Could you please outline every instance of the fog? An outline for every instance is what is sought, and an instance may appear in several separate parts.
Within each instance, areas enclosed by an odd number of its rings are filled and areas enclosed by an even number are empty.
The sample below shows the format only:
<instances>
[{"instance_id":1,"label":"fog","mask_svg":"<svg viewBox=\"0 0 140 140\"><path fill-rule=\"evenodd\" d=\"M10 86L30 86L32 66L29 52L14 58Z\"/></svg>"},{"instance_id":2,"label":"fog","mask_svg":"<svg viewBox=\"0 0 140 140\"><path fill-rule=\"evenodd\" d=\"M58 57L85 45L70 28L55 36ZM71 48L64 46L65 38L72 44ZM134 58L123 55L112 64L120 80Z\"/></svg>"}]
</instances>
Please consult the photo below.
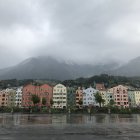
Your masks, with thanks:
<instances>
[{"instance_id":1,"label":"fog","mask_svg":"<svg viewBox=\"0 0 140 140\"><path fill-rule=\"evenodd\" d=\"M25 59L30 57L43 56L50 56L56 58L73 61L77 63L105 63L109 61L119 61L125 62L135 57L139 56L140 46L140 21L139 17L140 13L140 0L119 0L115 1L111 0L69 0L27 0L29 1L21 0L1 0L0 3L0 68L2 68L17 64Z\"/></svg>"}]
</instances>

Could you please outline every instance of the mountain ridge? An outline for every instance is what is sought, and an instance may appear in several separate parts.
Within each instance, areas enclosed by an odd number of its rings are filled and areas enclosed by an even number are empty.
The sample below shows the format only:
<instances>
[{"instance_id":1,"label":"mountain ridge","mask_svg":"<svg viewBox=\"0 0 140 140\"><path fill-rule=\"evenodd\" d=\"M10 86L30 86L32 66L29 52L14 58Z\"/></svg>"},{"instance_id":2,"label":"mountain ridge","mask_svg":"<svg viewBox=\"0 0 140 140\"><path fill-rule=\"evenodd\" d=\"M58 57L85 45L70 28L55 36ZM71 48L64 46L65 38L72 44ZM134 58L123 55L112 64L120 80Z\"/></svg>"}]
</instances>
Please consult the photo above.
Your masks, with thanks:
<instances>
[{"instance_id":1,"label":"mountain ridge","mask_svg":"<svg viewBox=\"0 0 140 140\"><path fill-rule=\"evenodd\" d=\"M14 66L3 69L0 69L0 80L13 79L49 79L60 80L75 79L81 77L88 77L96 75L105 74L107 74L117 76L128 76L126 77L140 76L140 57L135 58L131 60L127 63L123 65L119 66L120 65L116 62L111 62L107 64L98 64L94 65L86 64L77 64L77 63L59 60L51 57L44 57L40 56L42 57L33 57L29 58Z\"/></svg>"},{"instance_id":2,"label":"mountain ridge","mask_svg":"<svg viewBox=\"0 0 140 140\"><path fill-rule=\"evenodd\" d=\"M0 70L0 79L52 79L61 80L74 79L80 77L89 77L97 74L101 74L106 71L109 71L110 69L114 69L115 66L116 68L116 64L112 63L105 64L103 65L99 64L97 65L83 64L79 64L72 62L68 62L60 60L50 57L31 57L14 66L3 69Z\"/></svg>"},{"instance_id":3,"label":"mountain ridge","mask_svg":"<svg viewBox=\"0 0 140 140\"><path fill-rule=\"evenodd\" d=\"M117 75L121 76L125 76L130 77L140 76L140 57L137 57L131 60L127 63L118 68L114 70L112 74L117 76Z\"/></svg>"}]
</instances>

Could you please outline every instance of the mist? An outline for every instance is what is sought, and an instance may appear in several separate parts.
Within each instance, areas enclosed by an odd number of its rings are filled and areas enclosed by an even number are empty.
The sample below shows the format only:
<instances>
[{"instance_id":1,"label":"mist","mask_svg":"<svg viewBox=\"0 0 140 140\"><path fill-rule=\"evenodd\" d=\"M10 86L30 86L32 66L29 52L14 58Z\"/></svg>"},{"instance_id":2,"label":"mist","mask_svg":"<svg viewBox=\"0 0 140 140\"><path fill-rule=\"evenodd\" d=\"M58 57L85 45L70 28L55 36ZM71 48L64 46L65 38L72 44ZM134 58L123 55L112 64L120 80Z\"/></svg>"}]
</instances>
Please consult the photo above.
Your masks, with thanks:
<instances>
[{"instance_id":1,"label":"mist","mask_svg":"<svg viewBox=\"0 0 140 140\"><path fill-rule=\"evenodd\" d=\"M26 59L31 57L46 56L50 56L57 59L75 62L76 63L88 64L103 63L107 63L111 61L126 62L133 58L139 56L140 47L140 21L139 17L140 13L140 0L119 0L115 1L109 0L72 0L68 1L64 0L27 0L29 1L21 0L0 0L0 20L1 18L0 27L0 68L8 67L16 64Z\"/></svg>"}]
</instances>

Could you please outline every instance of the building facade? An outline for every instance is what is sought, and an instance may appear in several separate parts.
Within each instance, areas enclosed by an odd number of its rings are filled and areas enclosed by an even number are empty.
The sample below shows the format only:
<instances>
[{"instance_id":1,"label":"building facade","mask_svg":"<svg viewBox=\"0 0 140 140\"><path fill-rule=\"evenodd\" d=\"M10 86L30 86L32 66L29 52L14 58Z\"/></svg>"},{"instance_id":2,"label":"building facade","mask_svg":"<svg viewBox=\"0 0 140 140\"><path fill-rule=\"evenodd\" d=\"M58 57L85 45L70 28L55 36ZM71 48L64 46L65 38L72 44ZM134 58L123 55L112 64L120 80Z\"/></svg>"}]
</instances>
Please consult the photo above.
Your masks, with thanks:
<instances>
[{"instance_id":1,"label":"building facade","mask_svg":"<svg viewBox=\"0 0 140 140\"><path fill-rule=\"evenodd\" d=\"M8 94L8 106L11 107L15 107L16 95L16 90L14 89L6 89L6 91Z\"/></svg>"},{"instance_id":2,"label":"building facade","mask_svg":"<svg viewBox=\"0 0 140 140\"><path fill-rule=\"evenodd\" d=\"M104 104L102 104L102 106L106 106L107 104L107 91L105 90L101 90L100 92L99 90L100 96L101 94L103 101L104 99Z\"/></svg>"},{"instance_id":3,"label":"building facade","mask_svg":"<svg viewBox=\"0 0 140 140\"><path fill-rule=\"evenodd\" d=\"M128 98L128 92L126 87L121 85L117 85L119 86L113 87L113 90L114 100L116 104L116 106L121 107L125 107L123 108L128 107L129 107L129 105L128 101L129 103Z\"/></svg>"},{"instance_id":4,"label":"building facade","mask_svg":"<svg viewBox=\"0 0 140 140\"><path fill-rule=\"evenodd\" d=\"M67 107L70 108L77 106L76 105L76 99L75 101L76 97L75 92L76 92L75 88L71 87L67 87Z\"/></svg>"},{"instance_id":5,"label":"building facade","mask_svg":"<svg viewBox=\"0 0 140 140\"><path fill-rule=\"evenodd\" d=\"M76 107L80 108L81 107L83 106L83 91L81 87L77 87L79 88L76 90L75 102L76 100Z\"/></svg>"},{"instance_id":6,"label":"building facade","mask_svg":"<svg viewBox=\"0 0 140 140\"><path fill-rule=\"evenodd\" d=\"M140 106L140 91L136 91L135 89L134 93L135 105L136 106Z\"/></svg>"},{"instance_id":7,"label":"building facade","mask_svg":"<svg viewBox=\"0 0 140 140\"><path fill-rule=\"evenodd\" d=\"M104 84L102 82L101 84L97 83L96 86L96 90L103 91L105 91L106 90Z\"/></svg>"},{"instance_id":8,"label":"building facade","mask_svg":"<svg viewBox=\"0 0 140 140\"><path fill-rule=\"evenodd\" d=\"M98 105L100 104L96 103L95 98L95 94L99 91L91 87L88 88L83 90L83 106L91 106L89 105L94 106L100 106Z\"/></svg>"},{"instance_id":9,"label":"building facade","mask_svg":"<svg viewBox=\"0 0 140 140\"><path fill-rule=\"evenodd\" d=\"M140 106L140 91L136 90L130 90L128 91L129 103L130 107L136 107Z\"/></svg>"},{"instance_id":10,"label":"building facade","mask_svg":"<svg viewBox=\"0 0 140 140\"><path fill-rule=\"evenodd\" d=\"M54 86L53 91L53 108L66 108L67 106L67 89L64 85L60 84L56 84L58 85Z\"/></svg>"},{"instance_id":11,"label":"building facade","mask_svg":"<svg viewBox=\"0 0 140 140\"><path fill-rule=\"evenodd\" d=\"M114 102L114 99L113 88L111 88L107 90L106 95L106 105L110 105L110 101L113 100Z\"/></svg>"},{"instance_id":12,"label":"building facade","mask_svg":"<svg viewBox=\"0 0 140 140\"><path fill-rule=\"evenodd\" d=\"M16 90L15 104L16 107L21 107L22 105L22 91L23 87L18 87Z\"/></svg>"},{"instance_id":13,"label":"building facade","mask_svg":"<svg viewBox=\"0 0 140 140\"><path fill-rule=\"evenodd\" d=\"M33 106L33 103L31 99L34 94L38 96L40 99L40 103L36 104L39 106L45 106L50 107L51 105L50 106L50 101L52 98L52 91L53 91L52 87L47 84L39 85L41 86L35 85L30 84L25 86L24 85L22 92L23 90L22 95L22 106L24 107L28 107ZM45 98L46 100L46 105L43 105L42 103L42 99Z\"/></svg>"},{"instance_id":14,"label":"building facade","mask_svg":"<svg viewBox=\"0 0 140 140\"><path fill-rule=\"evenodd\" d=\"M8 106L8 100L9 96L8 92L5 91L7 90L4 90L0 91L0 106L3 107Z\"/></svg>"}]
</instances>

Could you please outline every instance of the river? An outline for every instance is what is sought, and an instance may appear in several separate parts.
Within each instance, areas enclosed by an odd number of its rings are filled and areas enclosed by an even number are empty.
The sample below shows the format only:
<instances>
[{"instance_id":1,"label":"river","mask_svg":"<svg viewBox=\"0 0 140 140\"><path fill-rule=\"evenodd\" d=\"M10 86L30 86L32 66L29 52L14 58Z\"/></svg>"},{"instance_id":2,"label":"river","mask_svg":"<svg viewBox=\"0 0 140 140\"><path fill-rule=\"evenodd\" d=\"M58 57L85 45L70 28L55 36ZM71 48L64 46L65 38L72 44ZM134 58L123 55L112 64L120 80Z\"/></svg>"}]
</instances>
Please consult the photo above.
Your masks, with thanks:
<instances>
[{"instance_id":1,"label":"river","mask_svg":"<svg viewBox=\"0 0 140 140\"><path fill-rule=\"evenodd\" d=\"M7 114L0 114L0 140L140 140L140 115L135 114L131 115L111 114L97 114L93 115L73 114L29 114L31 115L25 114L13 114L15 115Z\"/></svg>"}]
</instances>

